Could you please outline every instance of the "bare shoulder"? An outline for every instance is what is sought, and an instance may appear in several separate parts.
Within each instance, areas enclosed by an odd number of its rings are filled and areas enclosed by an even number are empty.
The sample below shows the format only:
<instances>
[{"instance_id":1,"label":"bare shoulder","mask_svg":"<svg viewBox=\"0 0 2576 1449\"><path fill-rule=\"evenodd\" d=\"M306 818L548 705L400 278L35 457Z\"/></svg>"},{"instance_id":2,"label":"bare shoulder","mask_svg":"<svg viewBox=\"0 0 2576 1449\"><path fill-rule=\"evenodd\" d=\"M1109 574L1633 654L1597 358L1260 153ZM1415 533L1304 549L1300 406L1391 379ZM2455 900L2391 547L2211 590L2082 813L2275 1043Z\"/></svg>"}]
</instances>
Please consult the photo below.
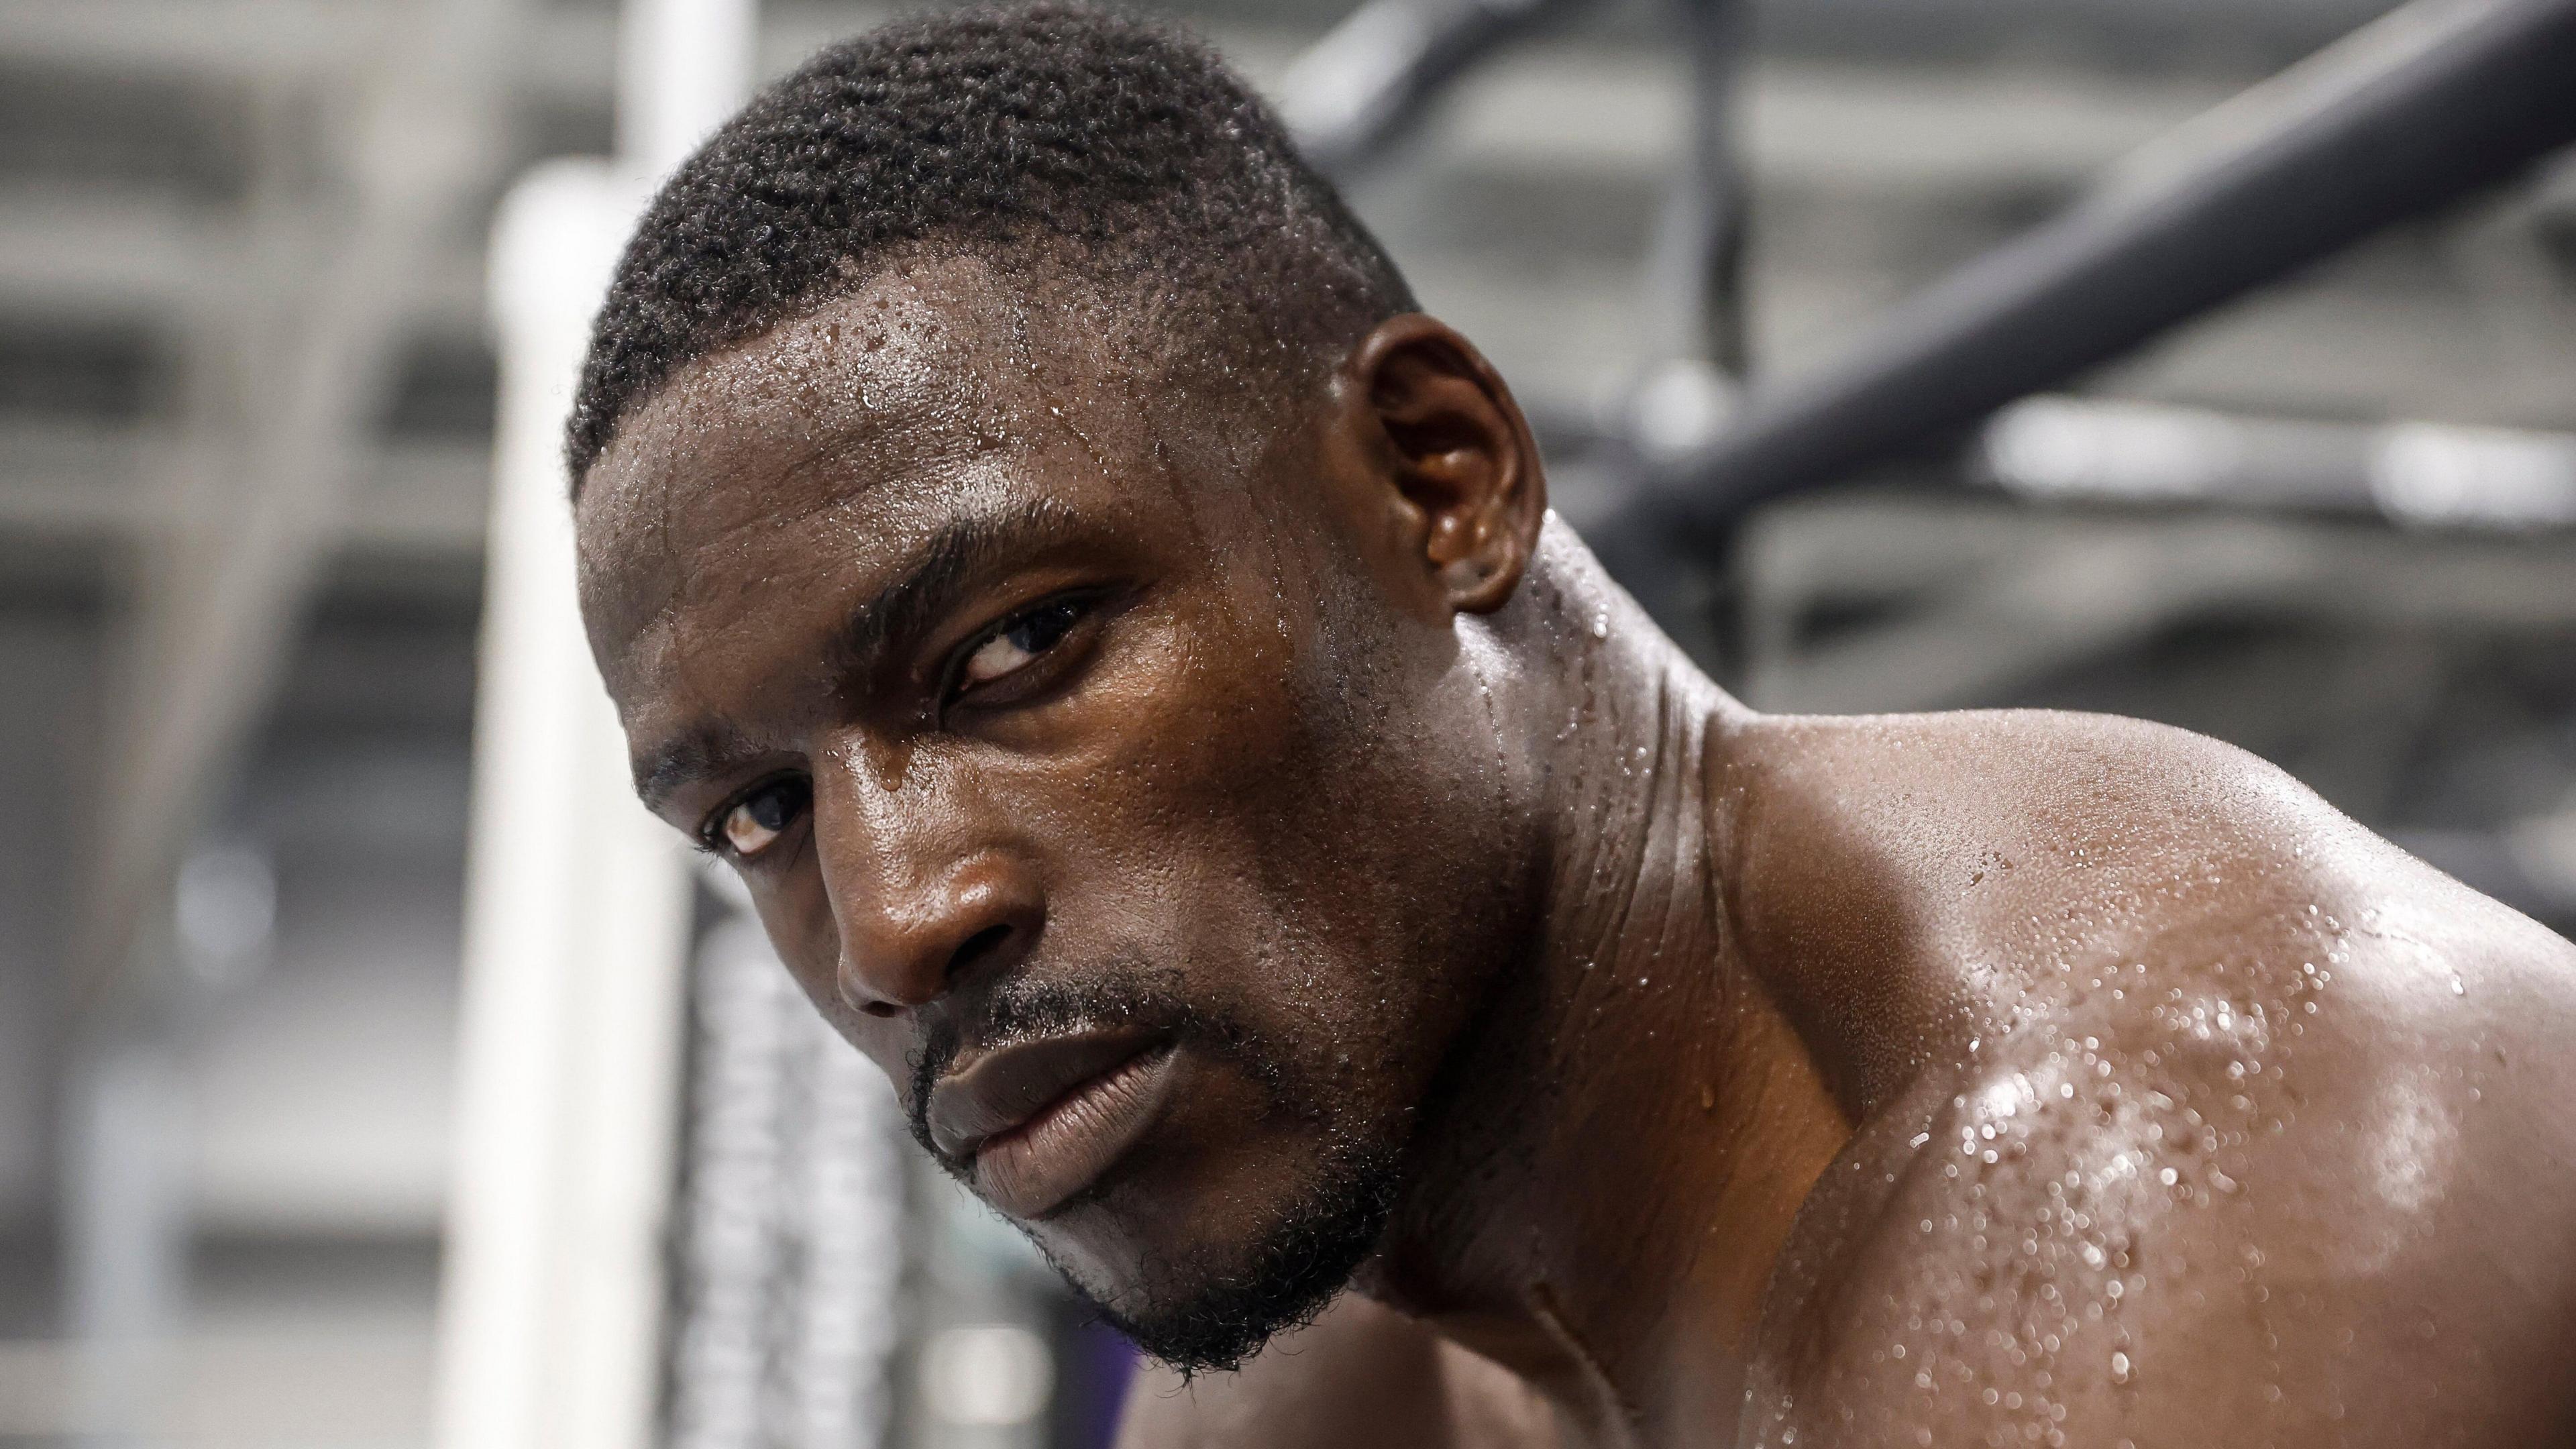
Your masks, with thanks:
<instances>
[{"instance_id":1,"label":"bare shoulder","mask_svg":"<svg viewBox=\"0 0 2576 1449\"><path fill-rule=\"evenodd\" d=\"M2537 1006L2576 1013L2576 944L2446 877L2360 826L2268 761L2209 737L2134 719L2057 711L1967 711L1932 715L1757 719L1727 756L1733 794L1759 816L1798 822L1767 834L1832 857L1865 856L1922 926L1964 945L2008 944L2070 956L2162 940L2170 952L2189 942L2304 942L2320 930L2346 938L2365 964L2440 961L2484 974L2516 1015Z\"/></svg>"},{"instance_id":2,"label":"bare shoulder","mask_svg":"<svg viewBox=\"0 0 2576 1449\"><path fill-rule=\"evenodd\" d=\"M1850 717L1756 716L1731 726L1715 785L1720 793L1779 805L1830 803L1813 814L1848 834L1882 833L1920 851L1939 851L1926 825L1950 826L1986 865L1968 873L2007 885L2022 862L2010 853L2013 845L2070 863L2171 872L2196 860L2282 854L2319 860L2377 842L2273 764L2224 742L2173 727L2115 716L2044 709Z\"/></svg>"},{"instance_id":3,"label":"bare shoulder","mask_svg":"<svg viewBox=\"0 0 2576 1449\"><path fill-rule=\"evenodd\" d=\"M2240 749L2186 731L2125 718L2046 711L1996 711L1839 719L1771 718L1737 727L1711 782L1744 928L1793 954L1920 958L1935 972L1962 959L1995 972L1995 995L2015 998L2067 989L2029 974L2041 968L2072 980L2086 967L2163 958L2177 971L2242 955L2241 989L2309 990L2316 951L2340 952L2356 985L2382 1028L2410 1032L2442 1024L2484 1035L2542 1024L2576 1027L2576 945L2428 867L2352 821L2279 769ZM2457 1003L2428 1018L2410 989L2456 985Z\"/></svg>"},{"instance_id":4,"label":"bare shoulder","mask_svg":"<svg viewBox=\"0 0 2576 1449\"><path fill-rule=\"evenodd\" d=\"M1964 1054L1889 1098L1812 1208L1770 1327L1765 1434L1812 1424L1826 1442L2021 1443L2486 1444L2561 1442L2576 1426L2560 1357L2576 1327L2576 1137L2563 1108L2576 1087L2562 1044L2576 1028L2576 947L2380 842L2259 759L2180 731L2087 716L2020 714L1784 724L1760 750L1841 780L1833 827L1893 880L1906 931L1963 957L1973 990Z\"/></svg>"}]
</instances>

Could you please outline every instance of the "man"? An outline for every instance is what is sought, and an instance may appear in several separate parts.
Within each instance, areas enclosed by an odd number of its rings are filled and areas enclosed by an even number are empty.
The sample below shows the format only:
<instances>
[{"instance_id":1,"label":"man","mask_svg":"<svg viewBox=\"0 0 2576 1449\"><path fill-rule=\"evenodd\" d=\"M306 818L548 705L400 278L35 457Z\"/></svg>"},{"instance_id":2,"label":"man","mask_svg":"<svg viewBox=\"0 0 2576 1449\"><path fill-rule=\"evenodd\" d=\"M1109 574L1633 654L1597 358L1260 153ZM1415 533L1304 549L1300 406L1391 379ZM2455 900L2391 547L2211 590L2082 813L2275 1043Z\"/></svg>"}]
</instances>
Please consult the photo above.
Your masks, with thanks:
<instances>
[{"instance_id":1,"label":"man","mask_svg":"<svg viewBox=\"0 0 2576 1449\"><path fill-rule=\"evenodd\" d=\"M2033 713L1829 720L1760 717L1725 697L1672 648L1546 510L1540 456L1505 384L1460 335L1417 311L1397 271L1242 87L1199 50L1133 23L1051 6L919 20L826 52L721 131L654 203L602 315L571 428L585 616L650 806L741 872L782 955L824 1015L892 1077L923 1147L1032 1237L1078 1289L1173 1370L1135 1397L1133 1445L2525 1445L2570 1437L2576 1141L2563 1043L2576 1015L2576 950L2374 839L2263 762L2196 736L2116 719Z\"/></svg>"}]
</instances>

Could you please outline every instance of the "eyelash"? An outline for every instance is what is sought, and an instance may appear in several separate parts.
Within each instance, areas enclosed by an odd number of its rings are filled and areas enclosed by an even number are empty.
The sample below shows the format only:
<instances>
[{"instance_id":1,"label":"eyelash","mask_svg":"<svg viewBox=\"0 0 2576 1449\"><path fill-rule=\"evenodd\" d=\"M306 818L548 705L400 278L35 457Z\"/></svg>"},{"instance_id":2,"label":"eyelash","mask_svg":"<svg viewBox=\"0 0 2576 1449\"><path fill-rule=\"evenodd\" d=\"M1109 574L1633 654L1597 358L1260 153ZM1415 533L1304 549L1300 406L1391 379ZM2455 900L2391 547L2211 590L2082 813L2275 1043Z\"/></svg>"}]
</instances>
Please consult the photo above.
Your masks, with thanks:
<instances>
[{"instance_id":1,"label":"eyelash","mask_svg":"<svg viewBox=\"0 0 2576 1449\"><path fill-rule=\"evenodd\" d=\"M943 674L940 702L943 710L962 696L957 682L968 660L984 646L1053 609L1071 607L1074 611L1063 631L1036 652L1032 659L1043 658L1088 618L1102 597L1096 593L1056 594L1006 616L971 637L952 652ZM734 810L763 793L789 782L783 777L773 777L754 784L714 808L690 839L693 846L701 852L722 856L731 854L723 839L724 826Z\"/></svg>"},{"instance_id":2,"label":"eyelash","mask_svg":"<svg viewBox=\"0 0 2576 1449\"><path fill-rule=\"evenodd\" d=\"M692 845L702 852L723 856L732 855L724 840L724 826L734 811L755 798L783 787L795 786L808 797L795 808L800 812L810 806L810 784L800 776L770 776L729 798L708 816L691 838Z\"/></svg>"},{"instance_id":3,"label":"eyelash","mask_svg":"<svg viewBox=\"0 0 2576 1449\"><path fill-rule=\"evenodd\" d=\"M1069 608L1073 611L1063 630L1033 654L1032 663L1047 656L1090 617L1104 597L1098 590L1053 594L999 619L964 642L950 655L941 677L940 708L944 710L965 697L959 682L967 664L980 649L1054 609ZM985 683L998 684L1012 676L1006 675Z\"/></svg>"}]
</instances>

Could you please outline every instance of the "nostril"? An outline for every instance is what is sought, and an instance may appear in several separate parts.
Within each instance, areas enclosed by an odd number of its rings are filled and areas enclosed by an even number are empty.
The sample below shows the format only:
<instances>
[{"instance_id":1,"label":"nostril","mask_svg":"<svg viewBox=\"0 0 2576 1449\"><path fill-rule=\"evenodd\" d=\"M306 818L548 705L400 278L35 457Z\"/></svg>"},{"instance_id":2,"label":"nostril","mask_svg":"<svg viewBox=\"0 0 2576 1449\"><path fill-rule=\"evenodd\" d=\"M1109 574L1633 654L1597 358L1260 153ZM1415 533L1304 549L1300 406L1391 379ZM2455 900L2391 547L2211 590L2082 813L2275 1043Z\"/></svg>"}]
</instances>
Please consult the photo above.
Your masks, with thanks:
<instances>
[{"instance_id":1,"label":"nostril","mask_svg":"<svg viewBox=\"0 0 2576 1449\"><path fill-rule=\"evenodd\" d=\"M947 977L952 982L979 961L999 950L1011 935L1012 927L1006 924L997 924L976 933L960 945L953 954L948 964Z\"/></svg>"},{"instance_id":2,"label":"nostril","mask_svg":"<svg viewBox=\"0 0 2576 1449\"><path fill-rule=\"evenodd\" d=\"M860 1007L861 1012L868 1016L880 1019L891 1018L899 1013L900 1008L890 1002L879 1000L864 1002Z\"/></svg>"}]
</instances>

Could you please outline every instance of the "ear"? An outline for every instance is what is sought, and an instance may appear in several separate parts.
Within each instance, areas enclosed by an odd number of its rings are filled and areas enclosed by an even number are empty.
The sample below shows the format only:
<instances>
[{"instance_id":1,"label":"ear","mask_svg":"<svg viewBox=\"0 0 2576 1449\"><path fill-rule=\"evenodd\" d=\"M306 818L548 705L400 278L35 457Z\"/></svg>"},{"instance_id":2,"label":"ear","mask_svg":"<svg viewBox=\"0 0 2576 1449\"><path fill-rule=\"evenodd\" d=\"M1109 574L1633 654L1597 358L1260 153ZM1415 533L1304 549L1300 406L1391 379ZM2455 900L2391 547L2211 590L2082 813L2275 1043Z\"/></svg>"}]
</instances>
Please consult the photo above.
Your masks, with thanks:
<instances>
[{"instance_id":1,"label":"ear","mask_svg":"<svg viewBox=\"0 0 2576 1449\"><path fill-rule=\"evenodd\" d=\"M1406 314L1381 323L1346 358L1342 380L1348 421L1359 429L1381 475L1405 564L1418 566L1452 610L1481 613L1498 609L1514 592L1535 546L1546 508L1543 467L1529 426L1506 384L1474 346L1452 328L1426 315Z\"/></svg>"}]
</instances>

